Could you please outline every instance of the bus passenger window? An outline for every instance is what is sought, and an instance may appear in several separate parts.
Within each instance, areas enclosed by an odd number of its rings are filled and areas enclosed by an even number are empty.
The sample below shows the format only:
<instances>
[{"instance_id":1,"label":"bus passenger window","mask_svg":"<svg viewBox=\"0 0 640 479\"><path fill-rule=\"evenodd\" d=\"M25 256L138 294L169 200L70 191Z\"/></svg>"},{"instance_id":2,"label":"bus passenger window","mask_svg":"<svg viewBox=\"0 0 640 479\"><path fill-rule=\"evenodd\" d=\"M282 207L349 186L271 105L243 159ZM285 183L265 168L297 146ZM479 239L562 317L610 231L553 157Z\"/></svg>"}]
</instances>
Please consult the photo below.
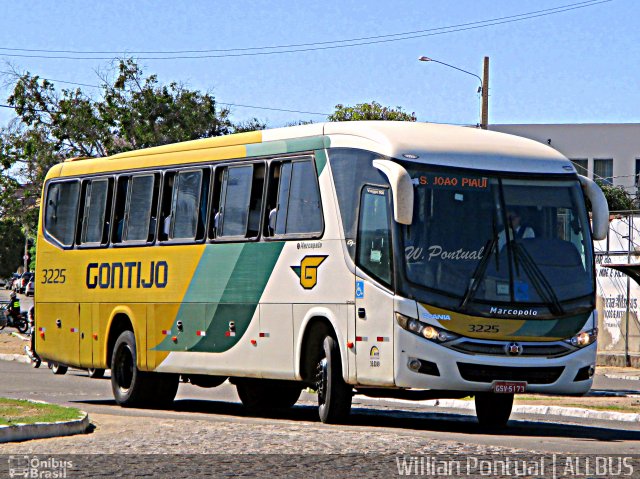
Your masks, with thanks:
<instances>
[{"instance_id":1,"label":"bus passenger window","mask_svg":"<svg viewBox=\"0 0 640 479\"><path fill-rule=\"evenodd\" d=\"M123 238L124 225L125 209L127 198L130 177L126 176L120 176L117 181L115 204L113 218L111 239L112 237L112 243L121 243Z\"/></svg>"},{"instance_id":2,"label":"bus passenger window","mask_svg":"<svg viewBox=\"0 0 640 479\"><path fill-rule=\"evenodd\" d=\"M125 218L124 241L149 241L149 226L153 204L155 179L153 174L132 177Z\"/></svg>"},{"instance_id":3,"label":"bus passenger window","mask_svg":"<svg viewBox=\"0 0 640 479\"><path fill-rule=\"evenodd\" d=\"M84 202L84 214L82 220L82 230L80 242L84 244L106 244L108 237L108 230L107 211L110 211L110 205L111 179L104 178L90 181L86 186Z\"/></svg>"},{"instance_id":4,"label":"bus passenger window","mask_svg":"<svg viewBox=\"0 0 640 479\"><path fill-rule=\"evenodd\" d=\"M174 188L175 172L166 172L164 175L163 191L159 216L159 241L168 241L170 233L172 216L171 212L174 194Z\"/></svg>"},{"instance_id":5,"label":"bus passenger window","mask_svg":"<svg viewBox=\"0 0 640 479\"><path fill-rule=\"evenodd\" d=\"M360 214L357 239L357 265L374 277L389 285L391 284L392 251L391 244L391 236L389 224L388 197L387 189L382 188L365 186L362 192Z\"/></svg>"},{"instance_id":6,"label":"bus passenger window","mask_svg":"<svg viewBox=\"0 0 640 479\"><path fill-rule=\"evenodd\" d=\"M195 239L198 227L198 219L200 215L200 199L202 192L202 170L196 170L194 171L185 171L181 172L177 175L173 198L173 206L172 210L174 219L173 231L169 238L176 239Z\"/></svg>"},{"instance_id":7,"label":"bus passenger window","mask_svg":"<svg viewBox=\"0 0 640 479\"><path fill-rule=\"evenodd\" d=\"M224 237L245 236L247 232L252 181L253 177L253 166L247 165L248 166L230 167L226 168L224 172L220 202L220 208L217 229L217 237Z\"/></svg>"},{"instance_id":8,"label":"bus passenger window","mask_svg":"<svg viewBox=\"0 0 640 479\"><path fill-rule=\"evenodd\" d=\"M51 183L48 188L45 213L45 230L62 245L69 246L73 244L74 239L80 188L80 181L70 181L72 182L55 183Z\"/></svg>"},{"instance_id":9,"label":"bus passenger window","mask_svg":"<svg viewBox=\"0 0 640 479\"><path fill-rule=\"evenodd\" d=\"M321 205L317 177L312 160L308 159L281 163L273 166L270 184L270 193L267 203L267 212L268 220L266 229L271 236L320 234L323 227ZM277 200L274 194L276 184L277 186Z\"/></svg>"}]
</instances>

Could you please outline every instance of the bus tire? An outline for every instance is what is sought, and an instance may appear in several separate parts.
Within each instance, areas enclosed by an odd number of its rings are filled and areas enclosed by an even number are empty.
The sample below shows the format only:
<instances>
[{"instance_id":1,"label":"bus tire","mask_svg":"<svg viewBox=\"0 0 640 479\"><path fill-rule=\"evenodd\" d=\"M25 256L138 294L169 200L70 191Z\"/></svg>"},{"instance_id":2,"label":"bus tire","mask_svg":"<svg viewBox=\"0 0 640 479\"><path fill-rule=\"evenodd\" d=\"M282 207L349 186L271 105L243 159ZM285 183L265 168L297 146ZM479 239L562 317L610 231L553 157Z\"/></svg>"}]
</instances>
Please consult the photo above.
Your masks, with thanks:
<instances>
[{"instance_id":1,"label":"bus tire","mask_svg":"<svg viewBox=\"0 0 640 479\"><path fill-rule=\"evenodd\" d=\"M105 373L105 369L94 368L90 368L86 371L88 371L88 377L96 379L103 378Z\"/></svg>"},{"instance_id":2,"label":"bus tire","mask_svg":"<svg viewBox=\"0 0 640 479\"><path fill-rule=\"evenodd\" d=\"M234 380L238 395L244 407L251 412L258 412L271 409L282 409L291 408L298 400L301 394L302 386L291 382L274 380L267 380L247 378L238 379Z\"/></svg>"},{"instance_id":3,"label":"bus tire","mask_svg":"<svg viewBox=\"0 0 640 479\"><path fill-rule=\"evenodd\" d=\"M475 393L475 400L476 414L479 424L483 427L490 429L501 429L506 427L508 421L511 413L514 399L514 394L499 394L488 392Z\"/></svg>"},{"instance_id":4,"label":"bus tire","mask_svg":"<svg viewBox=\"0 0 640 479\"><path fill-rule=\"evenodd\" d=\"M60 364L56 362L49 362L49 367L54 375L63 375L67 373L68 369L68 367Z\"/></svg>"},{"instance_id":5,"label":"bus tire","mask_svg":"<svg viewBox=\"0 0 640 479\"><path fill-rule=\"evenodd\" d=\"M153 393L150 373L141 371L137 367L137 353L134 332L127 330L120 334L114 346L111 363L111 382L113 394L116 401L120 406L127 407L144 407L149 403Z\"/></svg>"},{"instance_id":6,"label":"bus tire","mask_svg":"<svg viewBox=\"0 0 640 479\"><path fill-rule=\"evenodd\" d=\"M350 412L352 399L352 387L343 381L340 352L337 343L332 336L326 336L321 345L322 350L320 359L317 365L316 386L318 397L319 414L321 422L325 423L334 424L344 421L348 416Z\"/></svg>"}]
</instances>

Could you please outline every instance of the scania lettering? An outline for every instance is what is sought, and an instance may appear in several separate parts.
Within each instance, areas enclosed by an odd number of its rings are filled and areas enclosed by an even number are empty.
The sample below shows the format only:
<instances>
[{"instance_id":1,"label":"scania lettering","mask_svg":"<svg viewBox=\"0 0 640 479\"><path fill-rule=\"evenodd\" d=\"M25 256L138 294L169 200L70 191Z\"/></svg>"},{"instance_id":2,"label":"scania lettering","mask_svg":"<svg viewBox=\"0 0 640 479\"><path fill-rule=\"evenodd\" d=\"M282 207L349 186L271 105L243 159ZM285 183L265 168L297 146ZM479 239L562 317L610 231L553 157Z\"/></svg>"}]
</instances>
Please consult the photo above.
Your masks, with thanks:
<instances>
[{"instance_id":1,"label":"scania lettering","mask_svg":"<svg viewBox=\"0 0 640 479\"><path fill-rule=\"evenodd\" d=\"M591 387L596 355L597 322L595 308L593 240L606 237L609 210L598 185L577 174L570 161L549 146L517 137L477 129L419 123L370 121L314 124L230 135L121 153L110 157L67 160L48 171L42 194L37 249L36 349L44 359L62 366L112 370L111 383L116 402L123 406L163 406L173 402L180 379L197 386L214 387L230 379L244 405L255 411L294 406L304 388L316 390L320 420L329 424L346 420L354 394L413 399L474 396L478 420L493 427L506 425L515 393L583 394ZM585 196L593 207L591 224L585 205Z\"/></svg>"}]
</instances>

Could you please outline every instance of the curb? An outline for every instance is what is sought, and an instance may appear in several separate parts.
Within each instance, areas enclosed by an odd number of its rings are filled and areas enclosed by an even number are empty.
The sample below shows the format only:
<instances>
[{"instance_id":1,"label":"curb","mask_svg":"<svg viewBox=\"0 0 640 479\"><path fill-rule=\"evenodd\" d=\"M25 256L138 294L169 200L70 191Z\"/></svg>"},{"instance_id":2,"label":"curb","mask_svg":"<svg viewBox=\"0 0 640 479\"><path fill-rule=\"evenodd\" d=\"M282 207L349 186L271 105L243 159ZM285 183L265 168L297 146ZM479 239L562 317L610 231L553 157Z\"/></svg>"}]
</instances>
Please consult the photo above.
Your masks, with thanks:
<instances>
[{"instance_id":1,"label":"curb","mask_svg":"<svg viewBox=\"0 0 640 479\"><path fill-rule=\"evenodd\" d=\"M640 423L640 414L634 413L625 413L605 411L600 411L588 409L571 407L534 405L514 405L512 411L514 413L540 415L548 415L596 420L628 422L636 422ZM399 399L367 398L369 400L373 399L406 404L417 404L428 407L438 407L442 408L468 410L475 411L475 405L474 401L470 401L449 399L418 401L408 401Z\"/></svg>"},{"instance_id":2,"label":"curb","mask_svg":"<svg viewBox=\"0 0 640 479\"><path fill-rule=\"evenodd\" d=\"M0 426L0 443L13 442L73 435L85 433L90 425L89 414L81 410L81 417L77 420L48 423L21 424L6 426Z\"/></svg>"},{"instance_id":3,"label":"curb","mask_svg":"<svg viewBox=\"0 0 640 479\"><path fill-rule=\"evenodd\" d=\"M14 361L22 363L28 364L30 363L30 359L26 355L22 354L0 354L0 360L9 361Z\"/></svg>"},{"instance_id":4,"label":"curb","mask_svg":"<svg viewBox=\"0 0 640 479\"><path fill-rule=\"evenodd\" d=\"M606 378L624 380L629 380L640 381L640 376L623 375L617 374L609 374L605 373L604 375Z\"/></svg>"}]
</instances>

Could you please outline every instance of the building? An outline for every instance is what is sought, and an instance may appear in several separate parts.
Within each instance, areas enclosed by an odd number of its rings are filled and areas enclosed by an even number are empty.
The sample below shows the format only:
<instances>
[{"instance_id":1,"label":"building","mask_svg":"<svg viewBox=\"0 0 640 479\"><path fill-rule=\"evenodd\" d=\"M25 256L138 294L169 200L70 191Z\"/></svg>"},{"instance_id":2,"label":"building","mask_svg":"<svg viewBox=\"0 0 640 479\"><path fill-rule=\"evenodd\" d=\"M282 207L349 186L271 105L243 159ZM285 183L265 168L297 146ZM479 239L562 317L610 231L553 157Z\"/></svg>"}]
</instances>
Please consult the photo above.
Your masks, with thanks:
<instances>
[{"instance_id":1,"label":"building","mask_svg":"<svg viewBox=\"0 0 640 479\"><path fill-rule=\"evenodd\" d=\"M578 172L593 179L598 179L611 184L624 187L632 196L636 196L638 192L640 169L640 123L630 123L628 124L509 124L489 125L490 130L526 137L551 146L572 160Z\"/></svg>"}]
</instances>

